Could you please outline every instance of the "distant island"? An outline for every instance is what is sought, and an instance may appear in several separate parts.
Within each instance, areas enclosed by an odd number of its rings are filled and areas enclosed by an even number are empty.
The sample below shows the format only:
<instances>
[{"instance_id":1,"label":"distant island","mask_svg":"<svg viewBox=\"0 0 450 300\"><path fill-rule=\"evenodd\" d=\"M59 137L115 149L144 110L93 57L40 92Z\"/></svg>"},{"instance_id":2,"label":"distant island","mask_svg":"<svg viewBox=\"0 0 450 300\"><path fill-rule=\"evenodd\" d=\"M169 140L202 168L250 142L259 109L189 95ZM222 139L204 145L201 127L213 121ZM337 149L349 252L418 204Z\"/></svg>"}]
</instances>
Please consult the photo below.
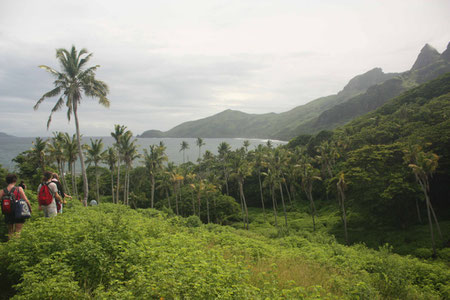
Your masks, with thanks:
<instances>
[{"instance_id":1,"label":"distant island","mask_svg":"<svg viewBox=\"0 0 450 300\"><path fill-rule=\"evenodd\" d=\"M375 68L365 73L352 78L344 88L336 94L322 97L282 113L251 114L229 109L209 117L193 121L185 122L165 132L158 130L148 130L136 137L143 138L161 138L165 137L180 138L254 138L283 140L287 141L301 134L313 134L323 130L330 130L345 124L354 119L378 108L391 99L399 95L403 92L435 78L450 71L450 42L446 50L441 54L434 48L428 44L423 47L410 70L400 73L384 73L381 68Z\"/></svg>"},{"instance_id":2,"label":"distant island","mask_svg":"<svg viewBox=\"0 0 450 300\"><path fill-rule=\"evenodd\" d=\"M11 135L10 135L3 132L0 132L0 138L5 137L16 137Z\"/></svg>"}]
</instances>

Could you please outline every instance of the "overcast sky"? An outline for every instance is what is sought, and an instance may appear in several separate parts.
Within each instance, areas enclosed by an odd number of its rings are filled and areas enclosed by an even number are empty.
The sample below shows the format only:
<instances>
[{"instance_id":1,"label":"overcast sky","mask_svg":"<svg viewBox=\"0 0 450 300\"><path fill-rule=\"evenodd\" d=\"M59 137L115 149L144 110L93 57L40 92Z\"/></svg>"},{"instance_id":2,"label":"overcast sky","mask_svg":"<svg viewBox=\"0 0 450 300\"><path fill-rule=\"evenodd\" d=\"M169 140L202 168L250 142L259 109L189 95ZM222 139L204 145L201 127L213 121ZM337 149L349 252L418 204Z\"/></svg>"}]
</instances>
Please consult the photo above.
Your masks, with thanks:
<instances>
[{"instance_id":1,"label":"overcast sky","mask_svg":"<svg viewBox=\"0 0 450 300\"><path fill-rule=\"evenodd\" d=\"M78 48L86 48L95 54L90 65L101 64L96 77L107 82L110 88L111 107L107 110L91 99L84 99L80 109L81 130L84 135L109 135L115 124L125 124L137 135L148 129L168 130L182 122L206 117L227 109L235 109L250 113L282 112L322 96L337 93L352 77L379 66L386 72L400 72L409 69L425 43L429 43L442 53L450 39L450 0L324 1L276 0L270 1L257 0L153 1L50 1L0 0L0 131L20 136L50 135L57 130L73 132L74 124L67 121L65 110L55 114L49 131L46 130L46 121L56 99L50 99L35 112L32 107L39 98L53 87L51 76L37 66L43 64L58 68L55 53L56 48L70 48L73 43Z\"/></svg>"}]
</instances>

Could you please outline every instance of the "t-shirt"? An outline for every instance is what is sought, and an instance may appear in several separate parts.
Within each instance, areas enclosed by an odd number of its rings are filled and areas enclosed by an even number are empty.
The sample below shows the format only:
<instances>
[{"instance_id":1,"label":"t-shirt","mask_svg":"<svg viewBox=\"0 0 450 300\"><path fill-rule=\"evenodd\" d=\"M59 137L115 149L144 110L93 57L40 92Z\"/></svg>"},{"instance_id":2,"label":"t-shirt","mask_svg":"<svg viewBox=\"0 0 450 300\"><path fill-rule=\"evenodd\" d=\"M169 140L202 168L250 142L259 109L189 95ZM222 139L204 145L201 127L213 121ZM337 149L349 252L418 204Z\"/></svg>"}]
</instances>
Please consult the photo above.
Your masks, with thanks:
<instances>
[{"instance_id":1,"label":"t-shirt","mask_svg":"<svg viewBox=\"0 0 450 300\"><path fill-rule=\"evenodd\" d=\"M52 194L53 197L52 198L54 202L55 200L54 196L57 192L58 194L58 189L56 184L54 183L56 182L50 182L48 185L49 189L51 190ZM42 185L43 184L40 184L37 190L38 196Z\"/></svg>"},{"instance_id":2,"label":"t-shirt","mask_svg":"<svg viewBox=\"0 0 450 300\"><path fill-rule=\"evenodd\" d=\"M63 198L64 200L65 195L63 187L61 183L56 179L52 179L52 183L53 181L56 185L58 189L58 192L62 200Z\"/></svg>"}]
</instances>

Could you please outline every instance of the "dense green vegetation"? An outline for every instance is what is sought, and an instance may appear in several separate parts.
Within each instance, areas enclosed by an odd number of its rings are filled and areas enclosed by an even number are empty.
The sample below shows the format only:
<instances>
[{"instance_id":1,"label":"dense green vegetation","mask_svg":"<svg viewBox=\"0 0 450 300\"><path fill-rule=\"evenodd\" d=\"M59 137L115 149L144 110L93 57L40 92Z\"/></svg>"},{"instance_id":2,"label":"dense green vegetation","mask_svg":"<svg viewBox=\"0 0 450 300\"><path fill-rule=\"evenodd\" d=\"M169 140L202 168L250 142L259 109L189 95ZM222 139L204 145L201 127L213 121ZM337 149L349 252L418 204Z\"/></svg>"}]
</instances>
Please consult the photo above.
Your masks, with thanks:
<instances>
[{"instance_id":1,"label":"dense green vegetation","mask_svg":"<svg viewBox=\"0 0 450 300\"><path fill-rule=\"evenodd\" d=\"M300 135L285 146L274 148L270 142L252 149L246 140L241 148L232 151L227 143L220 144L217 155L200 151L205 142L198 138L199 158L197 164L189 162L177 166L167 160L164 144L152 145L140 156L131 132L124 125L116 125L111 135L117 140L113 147L104 150L101 139L79 147L76 137L57 132L47 141L37 138L32 148L16 157L19 176L34 190L44 169L58 171L66 191L74 195L81 194L82 181L75 170L78 150L86 151L87 179L96 187L90 190L89 199L97 199L101 206L84 208L75 199L62 216L49 220L36 215L25 226L22 236L0 246L2 290L5 296L14 294L18 298L162 298L174 299L222 298L226 299L275 298L445 299L450 297L449 247L450 233L449 197L450 189L450 72L437 79L405 92L371 113L361 117L334 131L322 131L315 135ZM190 146L184 141L180 146L180 155ZM29 198L36 202L34 192L28 191Z\"/></svg>"},{"instance_id":2,"label":"dense green vegetation","mask_svg":"<svg viewBox=\"0 0 450 300\"><path fill-rule=\"evenodd\" d=\"M105 204L98 207L86 208L74 202L64 215L51 219L47 219L35 216L24 228L21 237L0 245L2 297L15 295L13 299L106 299L147 299L151 298L178 299L267 299L375 299L380 298L431 299L448 298L450 294L449 286L450 272L447 265L441 262L431 262L392 254L389 246L382 247L379 251L371 250L363 245L342 246L331 236L320 233L313 234L308 230L300 229L297 233L278 238L269 238L259 233L215 225L202 225L197 217L181 218L151 209L133 210L123 206ZM254 229L265 224L261 213L252 213ZM35 197L29 194L32 201L36 205Z\"/></svg>"}]
</instances>

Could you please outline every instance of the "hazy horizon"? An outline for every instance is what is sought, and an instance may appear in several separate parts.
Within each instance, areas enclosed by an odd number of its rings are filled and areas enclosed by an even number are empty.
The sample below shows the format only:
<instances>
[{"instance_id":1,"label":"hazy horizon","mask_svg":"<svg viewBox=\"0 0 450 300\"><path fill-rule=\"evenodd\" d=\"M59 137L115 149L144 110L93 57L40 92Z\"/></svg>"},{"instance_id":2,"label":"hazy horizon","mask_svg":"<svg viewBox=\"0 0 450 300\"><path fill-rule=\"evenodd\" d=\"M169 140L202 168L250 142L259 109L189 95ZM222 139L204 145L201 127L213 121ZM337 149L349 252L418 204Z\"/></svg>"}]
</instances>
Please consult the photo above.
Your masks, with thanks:
<instances>
[{"instance_id":1,"label":"hazy horizon","mask_svg":"<svg viewBox=\"0 0 450 300\"><path fill-rule=\"evenodd\" d=\"M85 48L94 53L90 65L101 64L96 77L108 83L110 90L111 109L106 109L90 99L84 99L79 110L81 131L86 136L108 136L115 124L125 124L135 135L150 129L167 130L186 121L201 119L229 109L255 114L286 111L320 97L337 93L353 77L376 67L382 68L384 72L402 72L410 69L422 47L427 43L442 53L450 40L449 1L346 1L338 3L331 1L312 2L306 1L226 1L155 1L151 3L130 3L125 7L119 1L79 1L71 3L49 0L36 2L7 0L0 2L0 109L3 113L0 123L0 131L17 136L50 136L53 131L74 132L74 124L67 121L65 110L55 113L50 130L46 131L46 121L56 99L49 99L36 112L31 108L41 96L52 88L52 78L37 66L43 64L58 68L55 56L55 48L69 48L73 43L78 49Z\"/></svg>"}]
</instances>

